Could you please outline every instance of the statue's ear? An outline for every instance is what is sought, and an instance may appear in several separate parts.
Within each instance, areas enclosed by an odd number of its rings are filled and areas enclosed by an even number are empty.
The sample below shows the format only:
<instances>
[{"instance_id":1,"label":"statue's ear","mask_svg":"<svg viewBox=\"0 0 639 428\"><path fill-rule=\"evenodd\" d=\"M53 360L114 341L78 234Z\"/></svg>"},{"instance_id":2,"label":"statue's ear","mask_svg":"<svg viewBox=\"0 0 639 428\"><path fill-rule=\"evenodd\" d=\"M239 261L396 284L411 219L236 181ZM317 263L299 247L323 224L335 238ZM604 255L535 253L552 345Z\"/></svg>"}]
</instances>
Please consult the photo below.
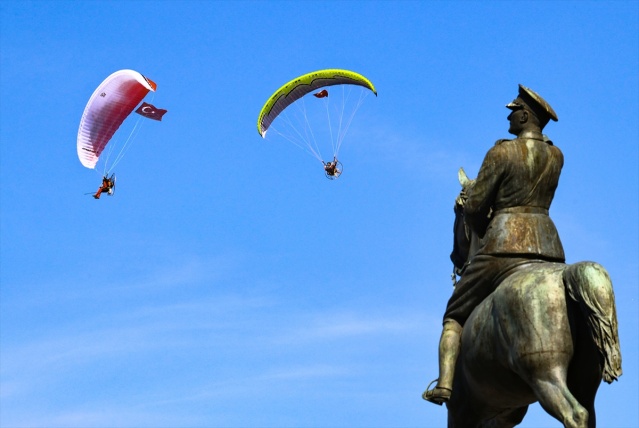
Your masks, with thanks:
<instances>
[{"instance_id":1,"label":"statue's ear","mask_svg":"<svg viewBox=\"0 0 639 428\"><path fill-rule=\"evenodd\" d=\"M528 116L528 112L525 110L523 110L521 115L520 122L522 124L527 123L529 118Z\"/></svg>"}]
</instances>

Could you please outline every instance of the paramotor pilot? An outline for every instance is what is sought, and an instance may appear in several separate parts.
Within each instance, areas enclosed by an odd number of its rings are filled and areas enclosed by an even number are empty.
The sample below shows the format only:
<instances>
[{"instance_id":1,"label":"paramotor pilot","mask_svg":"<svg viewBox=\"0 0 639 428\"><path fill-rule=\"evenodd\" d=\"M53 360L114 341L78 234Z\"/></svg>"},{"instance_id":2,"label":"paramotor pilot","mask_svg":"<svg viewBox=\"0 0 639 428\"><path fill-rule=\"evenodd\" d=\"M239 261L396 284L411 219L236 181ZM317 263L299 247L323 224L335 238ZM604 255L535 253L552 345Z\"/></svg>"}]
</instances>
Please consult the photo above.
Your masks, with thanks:
<instances>
[{"instance_id":1,"label":"paramotor pilot","mask_svg":"<svg viewBox=\"0 0 639 428\"><path fill-rule=\"evenodd\" d=\"M107 194L112 195L115 184L114 174L112 174L110 178L106 174L102 179L102 183L100 187L97 191L93 196L95 199L99 199L102 192L107 192Z\"/></svg>"},{"instance_id":2,"label":"paramotor pilot","mask_svg":"<svg viewBox=\"0 0 639 428\"><path fill-rule=\"evenodd\" d=\"M324 161L324 169L326 174L328 178L337 178L341 174L341 170L338 167L338 161L335 156L332 162L325 163Z\"/></svg>"}]
</instances>

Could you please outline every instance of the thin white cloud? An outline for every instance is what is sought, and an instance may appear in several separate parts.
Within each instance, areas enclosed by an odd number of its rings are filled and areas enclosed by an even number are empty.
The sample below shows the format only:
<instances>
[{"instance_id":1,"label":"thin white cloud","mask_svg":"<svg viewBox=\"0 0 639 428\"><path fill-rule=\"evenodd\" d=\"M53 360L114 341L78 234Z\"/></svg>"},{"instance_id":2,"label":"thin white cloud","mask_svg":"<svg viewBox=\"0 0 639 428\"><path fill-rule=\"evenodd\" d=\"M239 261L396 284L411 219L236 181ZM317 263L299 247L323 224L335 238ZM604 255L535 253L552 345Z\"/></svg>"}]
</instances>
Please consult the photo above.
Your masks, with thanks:
<instances>
[{"instance_id":1,"label":"thin white cloud","mask_svg":"<svg viewBox=\"0 0 639 428\"><path fill-rule=\"evenodd\" d=\"M308 316L303 316L293 324L294 328L286 328L281 335L277 335L274 339L275 343L298 344L311 342L336 340L379 335L399 335L419 331L423 328L425 321L424 314L409 314L402 316L385 315L380 317L372 317L366 314L346 313L330 312L318 313Z\"/></svg>"}]
</instances>

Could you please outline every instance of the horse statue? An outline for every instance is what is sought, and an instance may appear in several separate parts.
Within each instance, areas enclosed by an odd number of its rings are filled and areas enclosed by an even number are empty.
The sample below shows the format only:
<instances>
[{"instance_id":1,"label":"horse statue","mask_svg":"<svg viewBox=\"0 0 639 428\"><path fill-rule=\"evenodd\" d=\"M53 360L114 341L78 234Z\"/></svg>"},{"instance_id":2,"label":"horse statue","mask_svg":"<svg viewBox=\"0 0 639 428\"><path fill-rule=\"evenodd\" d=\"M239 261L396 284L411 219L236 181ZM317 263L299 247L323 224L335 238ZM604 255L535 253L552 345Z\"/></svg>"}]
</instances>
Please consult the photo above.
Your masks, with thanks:
<instances>
[{"instance_id":1,"label":"horse statue","mask_svg":"<svg viewBox=\"0 0 639 428\"><path fill-rule=\"evenodd\" d=\"M602 379L610 384L622 374L615 302L611 280L605 269L594 261L571 264L533 261L518 268L505 278L492 294L476 307L463 327L460 352L456 365L452 396L448 404L448 428L487 427L514 427L522 421L530 404L538 401L544 410L568 428L592 428L596 427L595 396ZM454 259L469 260L477 249L479 240L463 223L463 209L456 210ZM459 180L463 188L471 182L460 168Z\"/></svg>"}]
</instances>

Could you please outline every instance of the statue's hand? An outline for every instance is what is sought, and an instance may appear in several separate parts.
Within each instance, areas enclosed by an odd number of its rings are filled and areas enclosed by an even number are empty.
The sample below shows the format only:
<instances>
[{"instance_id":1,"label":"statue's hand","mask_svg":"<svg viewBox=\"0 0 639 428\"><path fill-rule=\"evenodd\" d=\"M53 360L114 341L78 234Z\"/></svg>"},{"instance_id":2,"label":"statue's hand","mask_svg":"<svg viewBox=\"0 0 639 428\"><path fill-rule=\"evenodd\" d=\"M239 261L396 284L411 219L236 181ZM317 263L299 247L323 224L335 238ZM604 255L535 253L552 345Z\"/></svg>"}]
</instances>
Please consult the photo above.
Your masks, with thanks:
<instances>
[{"instance_id":1,"label":"statue's hand","mask_svg":"<svg viewBox=\"0 0 639 428\"><path fill-rule=\"evenodd\" d=\"M457 197L455 201L458 206L464 207L466 202L468 198L468 195L465 189L462 189Z\"/></svg>"}]
</instances>

